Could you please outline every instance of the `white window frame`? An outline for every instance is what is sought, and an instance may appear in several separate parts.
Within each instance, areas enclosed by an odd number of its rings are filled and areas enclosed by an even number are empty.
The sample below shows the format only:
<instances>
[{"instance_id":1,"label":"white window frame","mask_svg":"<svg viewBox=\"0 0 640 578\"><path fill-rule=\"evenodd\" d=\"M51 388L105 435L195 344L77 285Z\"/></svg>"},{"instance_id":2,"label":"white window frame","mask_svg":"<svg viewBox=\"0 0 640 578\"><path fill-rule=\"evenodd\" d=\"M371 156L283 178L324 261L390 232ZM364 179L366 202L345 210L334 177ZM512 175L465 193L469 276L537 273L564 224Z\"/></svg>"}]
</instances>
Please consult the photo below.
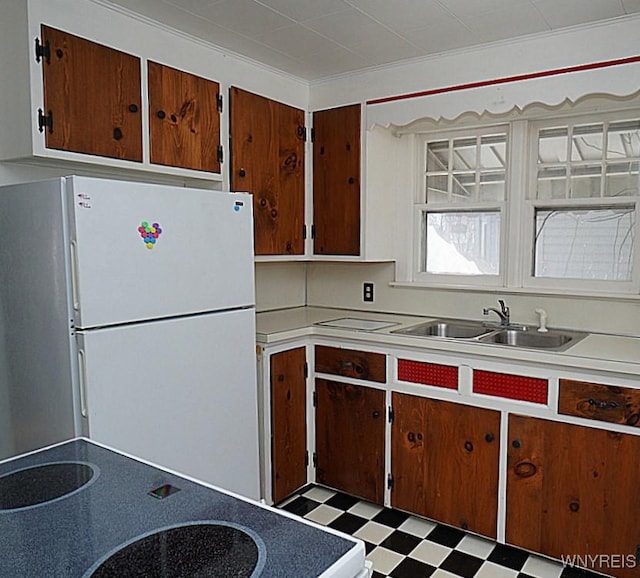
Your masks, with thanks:
<instances>
[{"instance_id":1,"label":"white window frame","mask_svg":"<svg viewBox=\"0 0 640 578\"><path fill-rule=\"evenodd\" d=\"M412 279L414 283L432 286L444 286L466 288L496 288L505 286L507 260L506 255L507 213L510 171L508 161L505 170L505 198L501 201L490 201L458 204L426 202L426 146L428 141L463 138L467 136L477 137L502 132L506 133L507 143L507 159L511 151L510 124L502 122L489 125L434 131L418 135L416 142L416 165L419 171L413 198L413 265ZM476 275L429 273L421 269L425 258L425 249L426 238L423 231L423 214L431 213L493 212L500 214L499 271L497 275L482 274Z\"/></svg>"},{"instance_id":2,"label":"white window frame","mask_svg":"<svg viewBox=\"0 0 640 578\"><path fill-rule=\"evenodd\" d=\"M527 167L528 183L527 190L531 192L523 201L523 208L521 220L525 233L523 247L528 267L522 271L522 286L534 290L546 290L554 292L564 292L569 291L579 294L614 294L628 295L640 293L640 196L604 197L592 197L565 199L535 199L535 192L537 184L537 142L539 130L552 126L563 124L586 124L620 120L634 117L640 119L640 110L615 113L599 113L571 117L559 116L553 119L531 122L528 130L529 156ZM596 208L620 206L631 205L635 207L634 248L632 267L632 278L628 281L598 280L543 277L534 277L536 223L535 216L537 210L567 208Z\"/></svg>"},{"instance_id":3,"label":"white window frame","mask_svg":"<svg viewBox=\"0 0 640 578\"><path fill-rule=\"evenodd\" d=\"M575 110L545 111L535 110L530 114L523 114L515 118L493 118L485 123L470 123L459 128L450 122L445 130L431 124L428 130L407 132L413 136L415 145L414 164L414 182L412 200L412 226L411 245L406 254L409 258L410 268L405 278L410 285L473 290L500 289L508 293L565 294L629 298L640 296L640 194L635 196L587 198L565 199L533 199L527 192L536 190L537 178L537 131L541 128L569 123L586 124L617 120L640 118L640 108L634 105L616 107L615 102L602 104L583 114ZM567 208L572 206L585 208L621 205L634 205L635 211L633 270L631 281L617 281L540 277L534 277L534 259L535 213L537 209ZM426 141L489 134L498 130L506 130L508 149L505 199L501 202L458 205L422 202L426 197L425 159ZM436 212L492 209L501 211L499 275L452 275L421 272L423 257L422 214L425 210Z\"/></svg>"}]
</instances>

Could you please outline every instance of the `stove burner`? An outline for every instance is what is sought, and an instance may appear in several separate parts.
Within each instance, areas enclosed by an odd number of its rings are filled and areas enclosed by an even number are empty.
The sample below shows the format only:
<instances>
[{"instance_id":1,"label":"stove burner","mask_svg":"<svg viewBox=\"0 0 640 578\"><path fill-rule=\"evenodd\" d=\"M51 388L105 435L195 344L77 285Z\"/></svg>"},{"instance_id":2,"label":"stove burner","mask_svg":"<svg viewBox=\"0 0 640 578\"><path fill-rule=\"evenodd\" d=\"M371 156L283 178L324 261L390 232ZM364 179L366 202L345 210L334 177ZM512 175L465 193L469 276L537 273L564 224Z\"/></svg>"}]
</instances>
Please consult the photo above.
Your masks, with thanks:
<instances>
[{"instance_id":1,"label":"stove burner","mask_svg":"<svg viewBox=\"0 0 640 578\"><path fill-rule=\"evenodd\" d=\"M0 477L0 511L9 510L24 509L42 504L58 499L78 490L90 481L96 473L93 467L87 463L65 462L60 462L40 465L16 471Z\"/></svg>"},{"instance_id":2,"label":"stove burner","mask_svg":"<svg viewBox=\"0 0 640 578\"><path fill-rule=\"evenodd\" d=\"M98 565L96 569L84 575L88 578L119 578L148 577L186 578L196 576L203 578L247 578L259 575L266 561L266 548L261 539L250 530L236 524L224 522L197 522L192 524L180 525L156 531L127 544L117 550Z\"/></svg>"}]
</instances>

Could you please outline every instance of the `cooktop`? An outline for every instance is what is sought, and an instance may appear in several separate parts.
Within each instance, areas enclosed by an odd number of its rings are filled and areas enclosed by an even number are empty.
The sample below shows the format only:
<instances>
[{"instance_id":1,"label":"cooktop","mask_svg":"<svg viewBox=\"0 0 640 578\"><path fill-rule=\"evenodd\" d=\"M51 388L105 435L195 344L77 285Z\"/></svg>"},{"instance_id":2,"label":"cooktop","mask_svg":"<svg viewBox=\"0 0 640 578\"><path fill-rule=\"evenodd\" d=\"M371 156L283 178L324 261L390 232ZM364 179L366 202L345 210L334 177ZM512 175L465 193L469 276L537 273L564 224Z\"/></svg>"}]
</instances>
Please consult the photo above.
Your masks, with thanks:
<instances>
[{"instance_id":1,"label":"cooktop","mask_svg":"<svg viewBox=\"0 0 640 578\"><path fill-rule=\"evenodd\" d=\"M287 513L197 482L84 439L79 438L0 463L0 576L89 578L142 576L147 577L265 577L360 576L364 566L364 546L362 542L293 517Z\"/></svg>"}]
</instances>

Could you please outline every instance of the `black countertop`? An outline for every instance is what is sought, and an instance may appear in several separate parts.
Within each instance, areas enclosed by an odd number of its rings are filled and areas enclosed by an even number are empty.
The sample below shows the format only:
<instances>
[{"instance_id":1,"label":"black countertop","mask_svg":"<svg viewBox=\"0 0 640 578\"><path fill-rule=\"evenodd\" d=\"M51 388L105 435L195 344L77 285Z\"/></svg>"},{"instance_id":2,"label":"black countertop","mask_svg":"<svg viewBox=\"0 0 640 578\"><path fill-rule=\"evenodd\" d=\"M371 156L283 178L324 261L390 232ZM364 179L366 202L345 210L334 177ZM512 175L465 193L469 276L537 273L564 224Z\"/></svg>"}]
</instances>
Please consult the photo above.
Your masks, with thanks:
<instances>
[{"instance_id":1,"label":"black countertop","mask_svg":"<svg viewBox=\"0 0 640 578\"><path fill-rule=\"evenodd\" d=\"M364 566L364 548L363 543L291 517L280 511L231 495L123 455L81 438L0 463L0 577L57 577L82 578L90 576L261 576L268 577L357 576ZM183 568L182 572L162 573L171 568ZM200 575L193 569L201 562ZM237 563L236 574L228 569Z\"/></svg>"}]
</instances>

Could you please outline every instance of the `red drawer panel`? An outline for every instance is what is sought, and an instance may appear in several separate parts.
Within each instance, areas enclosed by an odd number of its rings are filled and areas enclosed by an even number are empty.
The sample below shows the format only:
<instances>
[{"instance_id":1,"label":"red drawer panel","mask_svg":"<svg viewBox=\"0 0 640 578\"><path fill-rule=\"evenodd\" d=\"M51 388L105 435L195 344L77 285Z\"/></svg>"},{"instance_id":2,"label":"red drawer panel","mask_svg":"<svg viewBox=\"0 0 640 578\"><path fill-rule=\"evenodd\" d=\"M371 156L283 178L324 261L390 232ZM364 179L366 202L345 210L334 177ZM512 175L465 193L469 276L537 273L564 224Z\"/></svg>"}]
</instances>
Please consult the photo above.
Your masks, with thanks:
<instances>
[{"instance_id":1,"label":"red drawer panel","mask_svg":"<svg viewBox=\"0 0 640 578\"><path fill-rule=\"evenodd\" d=\"M458 389L458 367L400 359L398 361L398 380L453 389Z\"/></svg>"},{"instance_id":2,"label":"red drawer panel","mask_svg":"<svg viewBox=\"0 0 640 578\"><path fill-rule=\"evenodd\" d=\"M473 392L476 393L543 404L547 404L548 388L548 380L544 379L478 370L473 370Z\"/></svg>"}]
</instances>

